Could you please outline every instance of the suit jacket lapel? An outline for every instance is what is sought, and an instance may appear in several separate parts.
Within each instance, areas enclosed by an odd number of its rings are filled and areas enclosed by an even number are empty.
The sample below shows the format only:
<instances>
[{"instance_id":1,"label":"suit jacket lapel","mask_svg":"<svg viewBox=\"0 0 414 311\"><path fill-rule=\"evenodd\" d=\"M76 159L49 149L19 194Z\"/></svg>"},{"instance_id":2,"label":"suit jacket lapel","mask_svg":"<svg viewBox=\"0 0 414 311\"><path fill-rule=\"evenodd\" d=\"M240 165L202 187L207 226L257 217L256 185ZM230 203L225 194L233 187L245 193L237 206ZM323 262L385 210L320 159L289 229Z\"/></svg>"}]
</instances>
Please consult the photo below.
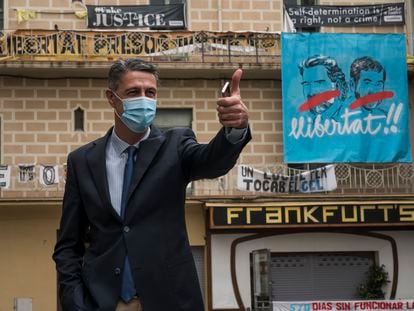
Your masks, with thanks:
<instances>
[{"instance_id":1,"label":"suit jacket lapel","mask_svg":"<svg viewBox=\"0 0 414 311\"><path fill-rule=\"evenodd\" d=\"M141 142L138 149L137 154L134 170L134 177L131 188L129 193L128 200L137 187L158 151L165 139L165 138L157 128L151 126L151 133L148 139Z\"/></svg>"},{"instance_id":2,"label":"suit jacket lapel","mask_svg":"<svg viewBox=\"0 0 414 311\"><path fill-rule=\"evenodd\" d=\"M113 214L115 216L120 219L120 217L112 206L110 199L109 188L107 179L106 168L106 146L109 138L112 132L112 127L103 138L93 142L94 145L89 151L86 155L90 172L93 178L93 180L101 199L104 207L107 207Z\"/></svg>"}]
</instances>

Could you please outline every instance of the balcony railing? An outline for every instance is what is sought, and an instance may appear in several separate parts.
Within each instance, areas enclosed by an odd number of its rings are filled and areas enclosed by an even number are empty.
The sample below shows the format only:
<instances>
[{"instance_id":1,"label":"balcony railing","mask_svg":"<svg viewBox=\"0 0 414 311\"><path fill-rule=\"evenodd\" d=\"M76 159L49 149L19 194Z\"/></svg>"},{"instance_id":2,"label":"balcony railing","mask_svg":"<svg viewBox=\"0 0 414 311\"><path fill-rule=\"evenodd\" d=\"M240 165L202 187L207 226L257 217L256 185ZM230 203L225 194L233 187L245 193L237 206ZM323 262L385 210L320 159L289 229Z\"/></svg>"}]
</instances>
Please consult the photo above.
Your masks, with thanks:
<instances>
[{"instance_id":1,"label":"balcony railing","mask_svg":"<svg viewBox=\"0 0 414 311\"><path fill-rule=\"evenodd\" d=\"M406 194L414 194L414 165L410 164L395 164L391 165L367 164L362 165L337 164L335 167L335 173L338 186L336 190L322 194L339 195L365 195L374 194L381 195ZM47 185L49 183L40 181L40 168L35 166L30 172L23 170L16 165L11 165L10 178L10 185L8 189L0 188L0 198L62 198L65 182L65 167L61 165L57 166L58 183ZM226 176L211 180L202 180L194 182L188 187L188 195L192 198L211 196L212 197L221 197L226 196L230 197L269 196L277 197L279 193L266 194L258 192L251 192L241 191L237 189L237 168L233 168ZM289 167L284 164L264 167L255 167L256 169L277 174L288 175L296 175L303 172L303 170L295 169ZM293 197L298 194L290 193ZM321 193L313 193L316 195L321 195Z\"/></svg>"},{"instance_id":2,"label":"balcony railing","mask_svg":"<svg viewBox=\"0 0 414 311\"><path fill-rule=\"evenodd\" d=\"M382 164L337 164L335 167L335 173L337 184L336 190L322 193L332 195L368 195L373 194L382 195L405 194L414 194L414 164L392 164L384 165ZM240 191L237 188L237 170L235 167L226 175L220 178L212 180L205 180L199 181L193 186L192 193L195 197L208 195L217 196L242 196L246 197L251 196L277 196L281 194L275 193L252 192ZM288 176L298 175L306 170L291 168L284 164L264 167L253 167L261 171ZM307 193L306 195L321 195L320 191L312 194ZM304 193L289 193L293 196Z\"/></svg>"},{"instance_id":3,"label":"balcony railing","mask_svg":"<svg viewBox=\"0 0 414 311\"><path fill-rule=\"evenodd\" d=\"M121 57L136 56L162 61L217 62L236 62L242 60L249 63L275 62L275 58L280 57L280 34L270 33L246 32L148 32L98 32L76 31L50 31L20 30L15 32L6 34L0 39L0 60L47 61L55 60L68 61L106 61L110 59Z\"/></svg>"}]
</instances>

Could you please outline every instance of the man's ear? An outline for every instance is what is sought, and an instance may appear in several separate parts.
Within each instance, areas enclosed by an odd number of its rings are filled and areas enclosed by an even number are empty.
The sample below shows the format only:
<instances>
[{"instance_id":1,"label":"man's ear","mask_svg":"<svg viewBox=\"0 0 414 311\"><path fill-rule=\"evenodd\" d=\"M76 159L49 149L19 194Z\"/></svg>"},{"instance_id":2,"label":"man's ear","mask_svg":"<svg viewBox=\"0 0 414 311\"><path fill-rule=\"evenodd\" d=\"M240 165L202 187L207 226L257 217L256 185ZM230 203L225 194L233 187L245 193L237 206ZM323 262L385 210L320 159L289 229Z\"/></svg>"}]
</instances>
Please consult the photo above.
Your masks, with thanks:
<instances>
[{"instance_id":1,"label":"man's ear","mask_svg":"<svg viewBox=\"0 0 414 311\"><path fill-rule=\"evenodd\" d=\"M115 97L112 91L113 90L107 89L105 92L106 97L108 101L113 108L115 108Z\"/></svg>"}]
</instances>

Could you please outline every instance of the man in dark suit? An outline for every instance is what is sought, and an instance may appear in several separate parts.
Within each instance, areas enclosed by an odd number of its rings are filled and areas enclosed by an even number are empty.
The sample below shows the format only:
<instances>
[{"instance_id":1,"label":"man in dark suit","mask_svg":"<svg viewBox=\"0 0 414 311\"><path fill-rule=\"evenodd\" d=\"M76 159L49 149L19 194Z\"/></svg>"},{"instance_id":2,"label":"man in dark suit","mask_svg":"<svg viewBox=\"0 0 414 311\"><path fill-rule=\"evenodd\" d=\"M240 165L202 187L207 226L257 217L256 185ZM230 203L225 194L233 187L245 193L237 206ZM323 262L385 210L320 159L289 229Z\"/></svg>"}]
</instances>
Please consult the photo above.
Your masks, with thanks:
<instances>
[{"instance_id":1,"label":"man in dark suit","mask_svg":"<svg viewBox=\"0 0 414 311\"><path fill-rule=\"evenodd\" d=\"M63 310L89 310L200 311L204 310L203 302L185 225L185 196L187 183L204 178L214 178L226 174L235 164L240 153L251 137L248 125L248 112L240 96L239 84L242 73L240 69L233 73L231 95L217 100L218 121L224 126L208 144L199 144L190 129L178 128L162 133L151 124L155 115L158 77L157 69L151 64L137 59L128 59L116 61L109 71L107 97L109 104L113 107L115 123L105 136L70 153L67 162L67 177L59 235L53 256L56 263L59 279L59 294ZM85 250L86 239L89 244Z\"/></svg>"}]
</instances>

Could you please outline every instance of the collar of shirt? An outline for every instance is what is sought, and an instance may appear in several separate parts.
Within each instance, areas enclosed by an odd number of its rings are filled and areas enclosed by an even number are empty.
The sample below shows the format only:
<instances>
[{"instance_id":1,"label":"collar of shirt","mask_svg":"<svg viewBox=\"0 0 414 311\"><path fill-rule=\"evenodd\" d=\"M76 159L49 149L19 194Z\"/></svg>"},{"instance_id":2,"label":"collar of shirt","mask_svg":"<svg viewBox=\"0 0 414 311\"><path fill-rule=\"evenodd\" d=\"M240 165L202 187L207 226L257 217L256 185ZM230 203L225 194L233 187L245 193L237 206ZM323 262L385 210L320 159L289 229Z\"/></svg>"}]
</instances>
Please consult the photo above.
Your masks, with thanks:
<instances>
[{"instance_id":1,"label":"collar of shirt","mask_svg":"<svg viewBox=\"0 0 414 311\"><path fill-rule=\"evenodd\" d=\"M130 145L126 142L119 138L115 132L115 129L113 128L110 138L109 144L110 144L115 152L118 156L121 156L122 154ZM138 148L140 142L144 141L144 140L148 139L151 131L149 127L144 136L141 140L134 144L134 146Z\"/></svg>"}]
</instances>

